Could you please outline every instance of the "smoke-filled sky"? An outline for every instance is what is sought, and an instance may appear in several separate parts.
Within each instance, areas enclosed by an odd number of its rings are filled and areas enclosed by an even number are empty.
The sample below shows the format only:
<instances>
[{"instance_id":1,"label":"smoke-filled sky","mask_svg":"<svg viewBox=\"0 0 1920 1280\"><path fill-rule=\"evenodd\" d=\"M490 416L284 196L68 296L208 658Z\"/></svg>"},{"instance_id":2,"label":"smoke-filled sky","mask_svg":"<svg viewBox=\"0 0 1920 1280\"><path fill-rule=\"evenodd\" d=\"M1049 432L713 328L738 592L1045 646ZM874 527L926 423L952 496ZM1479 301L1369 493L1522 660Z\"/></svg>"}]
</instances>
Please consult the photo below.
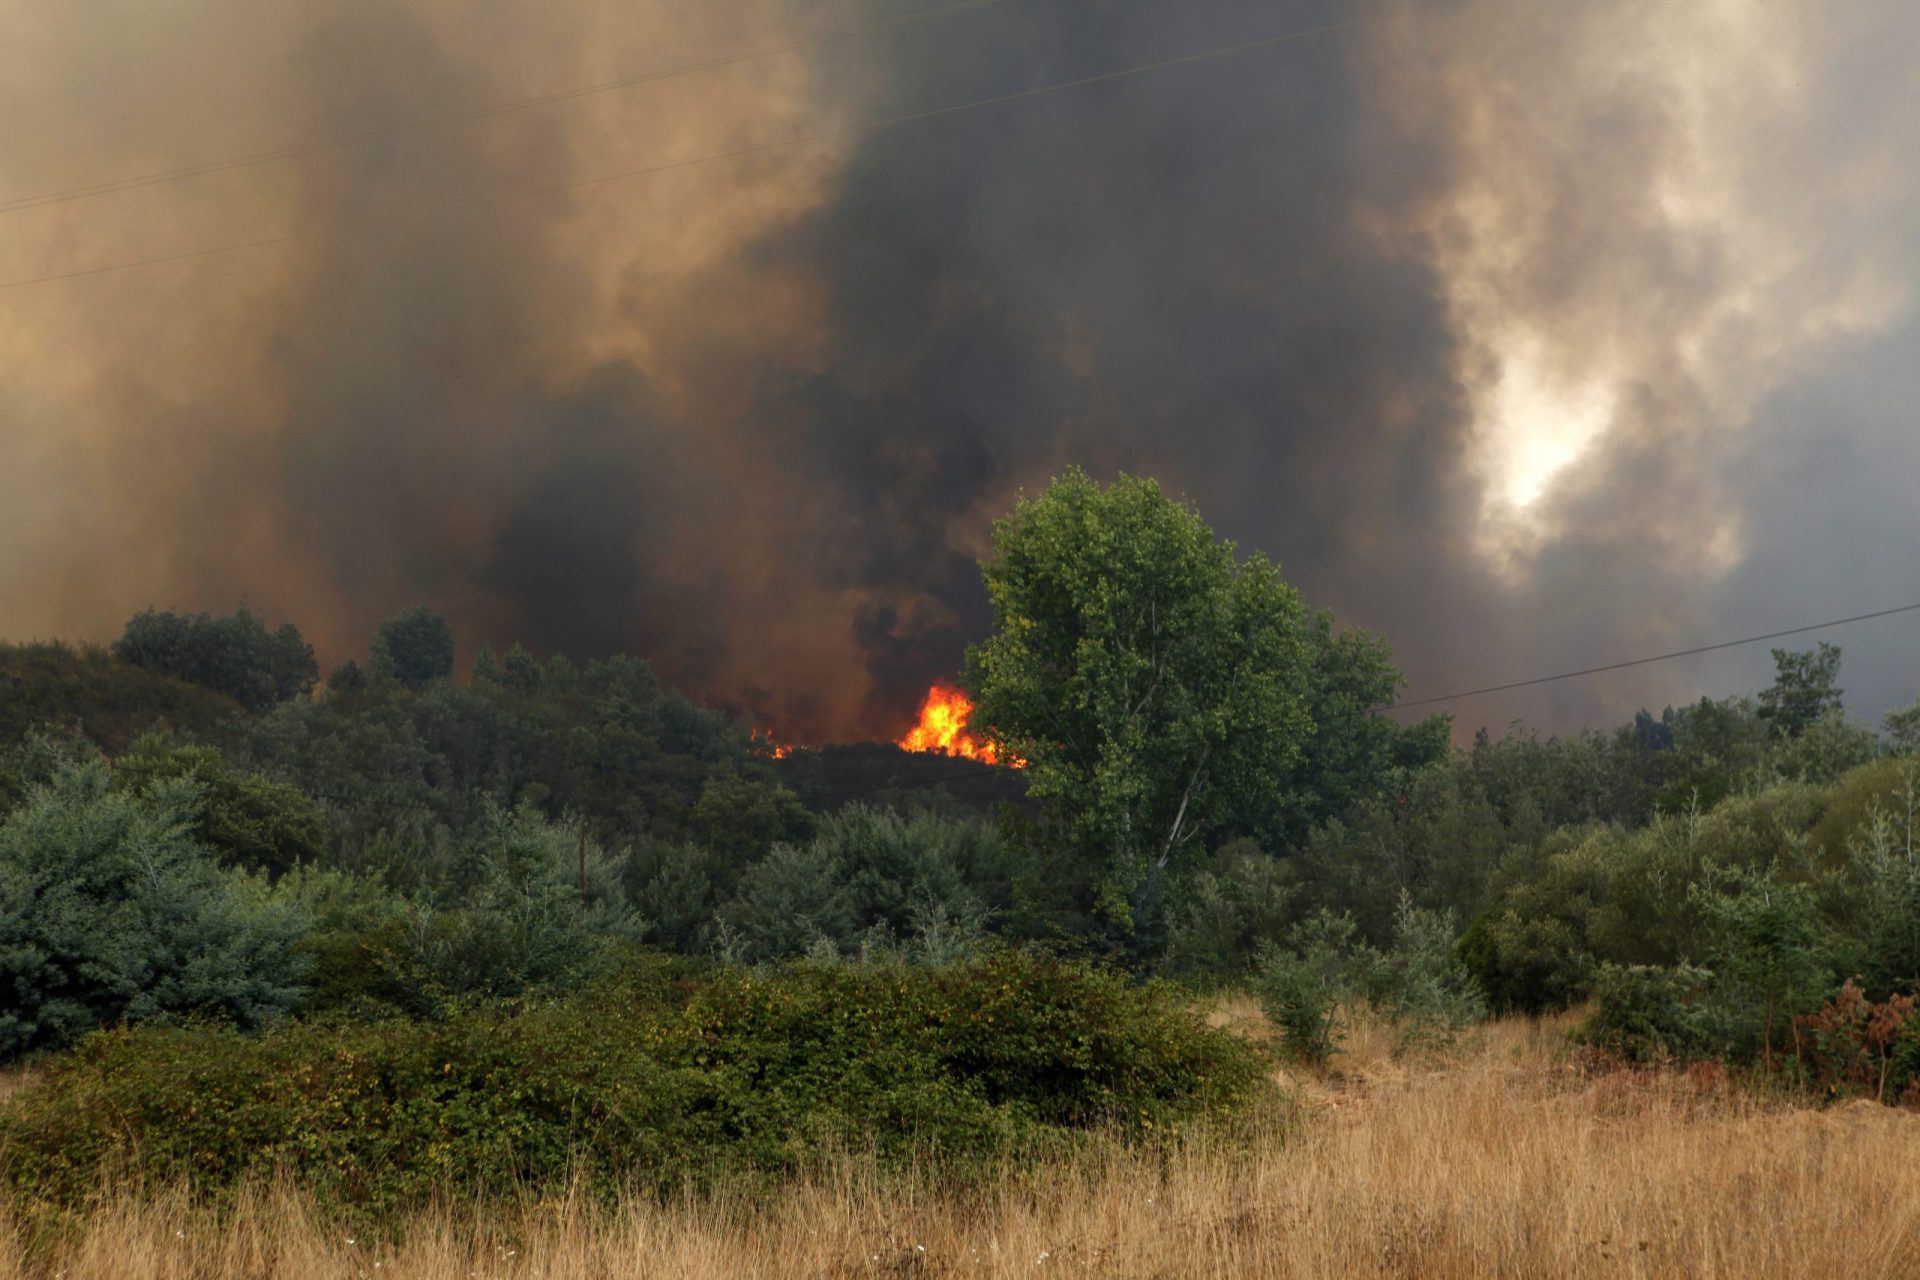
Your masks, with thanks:
<instances>
[{"instance_id":1,"label":"smoke-filled sky","mask_svg":"<svg viewBox=\"0 0 1920 1280\"><path fill-rule=\"evenodd\" d=\"M1243 545L1271 553L1311 600L1390 638L1418 697L1920 601L1920 312L1920 6L1905 0L1390 0L554 0L538 5L436 0L100 0L64 5L0 1L0 284L262 240L256 247L0 290L0 636L110 638L139 607L255 608L299 623L329 664L362 651L378 618L423 601L450 615L469 654L484 639L583 656L637 650L685 687L804 741L895 733L988 622L975 566L992 518L1068 463L1155 476ZM1554 730L1768 682L1762 646L1453 705L1462 727L1527 719ZM1837 630L1853 712L1873 720L1920 692L1920 617ZM7 208L21 198L366 134L360 142L82 198ZM861 126L1331 25L1301 39L870 130ZM568 91L715 59L723 65L588 94Z\"/></svg>"}]
</instances>

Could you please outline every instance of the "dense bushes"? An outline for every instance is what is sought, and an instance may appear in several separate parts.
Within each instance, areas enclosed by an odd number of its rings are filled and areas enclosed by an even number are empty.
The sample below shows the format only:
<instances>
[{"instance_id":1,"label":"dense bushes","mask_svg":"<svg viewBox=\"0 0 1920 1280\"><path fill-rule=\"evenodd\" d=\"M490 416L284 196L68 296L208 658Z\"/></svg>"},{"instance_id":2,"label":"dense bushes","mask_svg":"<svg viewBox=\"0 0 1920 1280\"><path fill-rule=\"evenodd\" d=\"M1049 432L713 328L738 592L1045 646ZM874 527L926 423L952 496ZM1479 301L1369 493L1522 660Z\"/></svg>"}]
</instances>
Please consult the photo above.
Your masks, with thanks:
<instances>
[{"instance_id":1,"label":"dense bushes","mask_svg":"<svg viewBox=\"0 0 1920 1280\"><path fill-rule=\"evenodd\" d=\"M0 744L15 745L49 725L77 728L90 742L109 752L120 752L143 733L165 727L192 733L209 733L242 712L240 705L228 697L171 676L114 659L107 651L96 648L74 648L57 642L20 645L0 644ZM15 801L0 784L0 806Z\"/></svg>"},{"instance_id":2,"label":"dense bushes","mask_svg":"<svg viewBox=\"0 0 1920 1280\"><path fill-rule=\"evenodd\" d=\"M0 1114L0 1170L18 1195L70 1203L86 1196L110 1170L218 1188L284 1166L319 1194L376 1210L418 1200L444 1185L480 1193L559 1184L580 1173L599 1186L665 1187L716 1170L783 1171L841 1147L872 1148L882 1161L977 1161L1058 1144L1094 1127L1158 1134L1247 1106L1261 1091L1260 1060L1241 1040L1206 1027L1178 993L1090 967L1010 951L944 968L802 964L764 972L729 968L698 979L653 965L562 1003L461 1013L438 1023L296 1024L253 1038L206 1028L123 1030L93 1036Z\"/></svg>"},{"instance_id":3,"label":"dense bushes","mask_svg":"<svg viewBox=\"0 0 1920 1280\"><path fill-rule=\"evenodd\" d=\"M261 618L243 606L232 615L184 614L147 610L132 618L114 648L115 655L128 664L161 672L224 694L250 709L258 710L311 692L319 677L314 651L290 622L270 633Z\"/></svg>"},{"instance_id":4,"label":"dense bushes","mask_svg":"<svg viewBox=\"0 0 1920 1280\"><path fill-rule=\"evenodd\" d=\"M258 880L220 868L191 834L198 799L190 783L176 780L140 793L111 790L108 770L99 761L67 765L0 822L0 1057L64 1044L97 1025L207 1012L252 1027L298 1001L302 962L291 947L307 926L299 911Z\"/></svg>"},{"instance_id":5,"label":"dense bushes","mask_svg":"<svg viewBox=\"0 0 1920 1280\"><path fill-rule=\"evenodd\" d=\"M1833 655L1781 655L1779 682L1758 699L1706 700L1605 731L1549 739L1521 728L1435 759L1440 723L1402 731L1367 710L1398 684L1384 647L1313 616L1315 753L1288 774L1284 805L1220 804L1218 832L1150 869L1121 920L1096 900L1099 865L1056 811L1021 794L1012 771L968 802L940 789L956 766L872 743L780 758L739 720L663 690L645 661L481 653L468 682L451 680L451 630L420 609L384 625L371 655L313 700L297 633L273 636L245 610L226 619L147 613L130 624L118 659L44 646L1 650L0 821L7 824L0 978L11 985L0 1056L61 1044L93 1024L192 1017L258 1027L273 1015L448 1019L473 1002L545 999L603 982L643 945L725 962L949 962L1005 942L1035 942L1208 986L1257 984L1294 1050L1314 1058L1338 1049L1340 1003L1364 999L1399 1016L1413 1045L1441 1041L1482 1007L1531 1013L1597 999L1593 1038L1634 1056L1709 1054L1804 1066L1809 1018L1851 977L1874 1005L1920 987L1920 768L1839 713ZM18 710L75 711L48 729ZM1920 713L1891 721L1899 744Z\"/></svg>"},{"instance_id":6,"label":"dense bushes","mask_svg":"<svg viewBox=\"0 0 1920 1280\"><path fill-rule=\"evenodd\" d=\"M1455 957L1457 933L1452 916L1418 909L1404 891L1398 900L1392 945L1382 952L1359 940L1353 918L1322 911L1289 929L1284 946L1269 946L1253 983L1268 1016L1281 1031L1285 1049L1308 1062L1324 1062L1339 1048L1343 1031L1342 1018L1348 1007L1363 1001L1395 1022L1402 1050L1444 1048L1461 1028L1486 1014L1485 995Z\"/></svg>"}]
</instances>

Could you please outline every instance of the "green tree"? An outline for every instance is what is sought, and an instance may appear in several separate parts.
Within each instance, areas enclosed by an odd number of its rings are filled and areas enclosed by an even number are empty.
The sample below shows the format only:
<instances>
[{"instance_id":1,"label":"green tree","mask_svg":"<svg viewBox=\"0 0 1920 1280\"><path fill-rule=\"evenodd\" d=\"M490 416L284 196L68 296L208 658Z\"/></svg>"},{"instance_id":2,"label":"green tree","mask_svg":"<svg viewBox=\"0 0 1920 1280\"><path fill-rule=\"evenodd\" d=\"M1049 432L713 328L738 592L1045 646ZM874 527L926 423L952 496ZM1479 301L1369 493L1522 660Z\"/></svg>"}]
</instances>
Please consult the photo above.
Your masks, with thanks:
<instances>
[{"instance_id":1,"label":"green tree","mask_svg":"<svg viewBox=\"0 0 1920 1280\"><path fill-rule=\"evenodd\" d=\"M530 990L573 986L607 970L620 941L638 942L647 925L628 908L617 865L595 842L583 840L576 823L552 823L528 805L509 810L489 804L464 857L478 866L474 885L459 909L425 921L423 965L445 991L514 996Z\"/></svg>"},{"instance_id":2,"label":"green tree","mask_svg":"<svg viewBox=\"0 0 1920 1280\"><path fill-rule=\"evenodd\" d=\"M1257 555L1241 561L1232 543L1218 540L1192 508L1166 498L1152 481L1123 477L1106 489L1076 469L1058 478L1038 499L1024 499L994 529L994 552L982 570L995 618L994 635L969 651L964 685L975 700L974 729L1026 762L1030 795L1053 801L1087 867L1098 911L1114 925L1131 931L1137 904L1160 889L1161 874L1238 805L1274 804L1309 731L1301 601L1269 562Z\"/></svg>"},{"instance_id":3,"label":"green tree","mask_svg":"<svg viewBox=\"0 0 1920 1280\"><path fill-rule=\"evenodd\" d=\"M446 618L421 604L389 618L380 624L372 647L372 665L376 674L413 689L422 689L436 681L450 678L454 670L455 646L452 631Z\"/></svg>"},{"instance_id":4,"label":"green tree","mask_svg":"<svg viewBox=\"0 0 1920 1280\"><path fill-rule=\"evenodd\" d=\"M1355 927L1351 917L1321 910L1290 928L1284 947L1270 944L1263 954L1253 987L1269 1020L1281 1030L1286 1050L1307 1062L1324 1063L1338 1050L1344 1033L1340 1010L1364 991L1367 976L1381 964L1379 954L1355 939Z\"/></svg>"},{"instance_id":5,"label":"green tree","mask_svg":"<svg viewBox=\"0 0 1920 1280\"><path fill-rule=\"evenodd\" d=\"M1721 1023L1720 1036L1727 1050L1742 1057L1759 1056L1770 1071L1783 1034L1792 1029L1795 1015L1812 1011L1832 987L1833 975L1828 958L1832 940L1820 929L1814 895L1808 885L1784 882L1771 867L1764 871L1729 873L1725 888L1707 890L1697 885L1693 891L1718 938L1711 952L1715 1011Z\"/></svg>"},{"instance_id":6,"label":"green tree","mask_svg":"<svg viewBox=\"0 0 1920 1280\"><path fill-rule=\"evenodd\" d=\"M1243 837L1227 842L1213 853L1207 866L1192 877L1170 912L1166 964L1173 972L1245 977L1264 946L1277 942L1296 915L1293 903L1299 888L1290 878L1292 867L1262 850L1253 840Z\"/></svg>"},{"instance_id":7,"label":"green tree","mask_svg":"<svg viewBox=\"0 0 1920 1280\"><path fill-rule=\"evenodd\" d=\"M1920 700L1916 700L1913 706L1889 713L1884 719L1884 726L1887 736L1895 751L1901 753L1913 752L1920 749Z\"/></svg>"},{"instance_id":8,"label":"green tree","mask_svg":"<svg viewBox=\"0 0 1920 1280\"><path fill-rule=\"evenodd\" d=\"M285 623L271 633L258 615L244 607L225 617L145 610L130 620L112 652L124 662L163 672L231 696L249 709L259 710L288 699L309 696L319 676L313 650L293 624Z\"/></svg>"},{"instance_id":9,"label":"green tree","mask_svg":"<svg viewBox=\"0 0 1920 1280\"><path fill-rule=\"evenodd\" d=\"M300 863L315 860L325 842L325 816L319 805L289 784L233 767L214 748L177 742L161 734L147 734L114 764L114 786L152 797L171 781L188 780L194 785L194 837L225 864L278 876Z\"/></svg>"},{"instance_id":10,"label":"green tree","mask_svg":"<svg viewBox=\"0 0 1920 1280\"><path fill-rule=\"evenodd\" d=\"M855 933L854 905L833 852L817 842L801 847L780 844L741 876L738 894L721 909L721 923L747 958L766 959L803 954L821 937L837 945Z\"/></svg>"},{"instance_id":11,"label":"green tree","mask_svg":"<svg viewBox=\"0 0 1920 1280\"><path fill-rule=\"evenodd\" d=\"M1312 726L1310 743L1288 774L1278 807L1234 822L1236 829L1250 830L1267 849L1299 849L1314 826L1384 792L1398 770L1415 770L1443 758L1448 752L1452 717L1437 713L1405 727L1377 710L1394 701L1406 684L1385 639L1358 628L1335 632L1331 610L1313 609L1303 617L1303 641L1308 657L1307 713Z\"/></svg>"},{"instance_id":12,"label":"green tree","mask_svg":"<svg viewBox=\"0 0 1920 1280\"><path fill-rule=\"evenodd\" d=\"M67 765L0 824L0 1057L66 1044L96 1026L193 1013L216 1013L249 1027L297 1003L305 960L291 949L306 922L294 905L268 891L263 881L221 869L191 835L196 797L191 782L175 780L144 796L112 789L110 772L102 761Z\"/></svg>"},{"instance_id":13,"label":"green tree","mask_svg":"<svg viewBox=\"0 0 1920 1280\"><path fill-rule=\"evenodd\" d=\"M1776 666L1776 682L1758 696L1759 715L1783 736L1796 739L1827 712L1841 709L1843 691L1835 686L1841 660L1841 648L1821 641L1816 651L1771 650Z\"/></svg>"},{"instance_id":14,"label":"green tree","mask_svg":"<svg viewBox=\"0 0 1920 1280\"><path fill-rule=\"evenodd\" d=\"M777 843L803 845L813 836L816 819L791 790L782 785L733 776L707 779L691 812L692 823L697 839L719 858L726 872L736 876L741 868L761 858Z\"/></svg>"}]
</instances>

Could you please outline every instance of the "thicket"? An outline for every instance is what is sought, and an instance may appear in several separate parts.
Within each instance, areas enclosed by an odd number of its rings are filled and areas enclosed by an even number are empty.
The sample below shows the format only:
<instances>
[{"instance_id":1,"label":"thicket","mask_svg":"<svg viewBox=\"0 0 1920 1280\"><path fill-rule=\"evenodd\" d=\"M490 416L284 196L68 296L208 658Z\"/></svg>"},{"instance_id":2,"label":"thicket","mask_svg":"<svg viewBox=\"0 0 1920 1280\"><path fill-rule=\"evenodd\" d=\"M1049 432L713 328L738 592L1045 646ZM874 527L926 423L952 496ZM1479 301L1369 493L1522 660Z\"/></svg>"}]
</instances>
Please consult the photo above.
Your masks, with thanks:
<instances>
[{"instance_id":1,"label":"thicket","mask_svg":"<svg viewBox=\"0 0 1920 1280\"><path fill-rule=\"evenodd\" d=\"M1006 1158L1064 1148L1092 1131L1158 1137L1241 1112L1261 1094L1261 1059L1238 1037L1207 1027L1181 992L1082 964L1008 950L949 965L817 963L704 972L636 958L620 976L563 1001L464 1009L436 1021L305 1022L252 1037L212 1027L121 1029L96 1035L56 1060L0 1121L0 1176L25 1202L80 1204L111 1174L218 1189L284 1169L318 1195L342 1205L386 1212L449 1189L471 1196L563 1187L582 1177L598 1190L668 1190L713 1175L780 1174L845 1151L961 1173Z\"/></svg>"},{"instance_id":2,"label":"thicket","mask_svg":"<svg viewBox=\"0 0 1920 1280\"><path fill-rule=\"evenodd\" d=\"M1317 1058L1339 1051L1341 1009L1364 999L1396 1014L1413 1050L1438 1044L1481 1011L1534 1013L1593 1000L1590 1040L1633 1058L1718 1056L1809 1087L1904 1097L1916 1063L1909 996L1920 990L1920 765L1913 755L1920 709L1894 714L1883 737L1845 718L1835 649L1779 656L1776 684L1751 699L1704 700L1603 731L1547 739L1523 728L1447 750L1444 720L1404 728L1368 712L1400 683L1383 644L1288 605L1299 678L1287 699L1320 747L1293 754L1260 788L1209 797L1204 829L1167 813L1173 838L1115 865L1080 848L1091 829L1056 812L1077 793L1021 800L1021 774L995 775L995 792L917 784L913 759L881 746L774 755L739 719L664 690L644 661L484 653L458 682L446 623L419 609L383 625L366 662L344 666L313 696L298 631L258 621L142 614L113 654L34 645L0 653L0 1055L60 1050L131 1025L196 1046L236 1029L314 1048L327 1036L430 1037L542 1002L592 999L649 949L739 968L793 963L945 969L1001 947L1032 947L1201 985L1257 989L1293 1052Z\"/></svg>"}]
</instances>

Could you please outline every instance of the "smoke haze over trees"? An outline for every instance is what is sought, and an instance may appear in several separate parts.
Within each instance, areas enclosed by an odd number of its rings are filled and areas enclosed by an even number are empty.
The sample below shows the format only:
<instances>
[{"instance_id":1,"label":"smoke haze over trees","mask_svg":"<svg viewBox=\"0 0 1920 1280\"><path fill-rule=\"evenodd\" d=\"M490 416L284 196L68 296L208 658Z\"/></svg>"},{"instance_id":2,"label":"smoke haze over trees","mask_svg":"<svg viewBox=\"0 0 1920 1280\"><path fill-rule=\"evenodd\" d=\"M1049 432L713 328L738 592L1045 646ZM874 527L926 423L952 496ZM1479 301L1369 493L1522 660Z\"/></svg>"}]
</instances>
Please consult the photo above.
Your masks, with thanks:
<instances>
[{"instance_id":1,"label":"smoke haze over trees","mask_svg":"<svg viewBox=\"0 0 1920 1280\"><path fill-rule=\"evenodd\" d=\"M1154 476L1342 619L1386 633L1421 695L1909 602L1920 440L1911 420L1920 176L1909 162L1920 10L1889 0L1819 11L1783 0L1741 6L1394 4L1011 0L686 76L397 135L402 125L911 14L882 0L735 0L699 6L578 0L478 11L450 0L329 0L282 11L223 0L186 14L123 1L102 12L11 2L0 82L16 134L0 163L0 196L16 197L364 132L391 135L298 158L0 214L0 281L291 234L259 249L1 291L0 634L110 637L146 606L298 617L324 672L363 649L376 621L422 599L450 618L462 652L519 639L537 656L644 653L671 683L809 741L891 735L989 622L974 566L992 516L1067 464ZM1745 652L1462 706L1464 730L1522 715L1553 728L1766 683L1765 655ZM1888 621L1846 635L1848 704L1871 719L1911 696L1910 623ZM1337 31L1193 64L861 134L847 128L1357 18ZM597 186L566 184L836 130L834 138Z\"/></svg>"}]
</instances>

